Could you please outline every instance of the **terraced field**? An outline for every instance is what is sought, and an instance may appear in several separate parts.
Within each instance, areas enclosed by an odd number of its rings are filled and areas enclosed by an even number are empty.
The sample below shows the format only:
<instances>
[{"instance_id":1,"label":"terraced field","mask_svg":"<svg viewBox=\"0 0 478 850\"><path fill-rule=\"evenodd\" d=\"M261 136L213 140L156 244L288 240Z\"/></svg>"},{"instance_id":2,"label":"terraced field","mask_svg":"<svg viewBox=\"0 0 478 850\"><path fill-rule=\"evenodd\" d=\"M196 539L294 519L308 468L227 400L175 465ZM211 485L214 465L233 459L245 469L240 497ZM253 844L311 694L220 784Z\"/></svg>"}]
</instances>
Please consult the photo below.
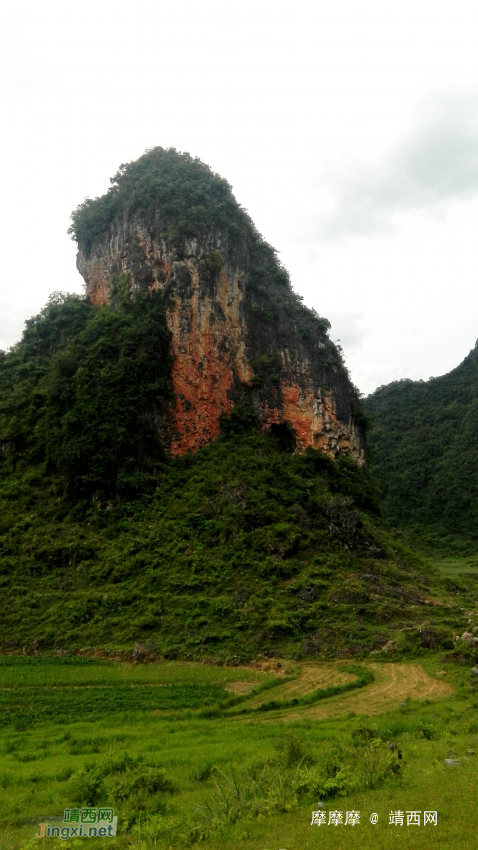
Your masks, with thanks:
<instances>
[{"instance_id":1,"label":"terraced field","mask_svg":"<svg viewBox=\"0 0 478 850\"><path fill-rule=\"evenodd\" d=\"M305 696L319 689L324 689L330 686L339 686L356 680L356 676L340 669L345 665L317 663L301 665L290 666L286 672L296 674L295 678L291 681L289 680L274 688L273 693L274 700L288 700ZM267 691L251 698L246 705L251 708L256 708L270 700L271 696Z\"/></svg>"},{"instance_id":2,"label":"terraced field","mask_svg":"<svg viewBox=\"0 0 478 850\"><path fill-rule=\"evenodd\" d=\"M272 711L269 719L291 721L308 717L321 718L341 716L353 713L359 715L377 714L399 706L407 700L439 699L451 695L453 688L443 680L430 675L417 663L375 663L365 665L373 672L374 680L370 685L335 697L331 697L316 704ZM297 675L293 681L287 681L273 690L274 700L288 700L310 694L319 689L324 689L330 686L339 686L354 681L357 677L346 671L347 662L320 663L303 665L295 668ZM251 698L246 704L249 708L256 708L270 700L270 694L265 692ZM243 693L253 686L252 683L244 683ZM292 664L289 672L295 672Z\"/></svg>"},{"instance_id":3,"label":"terraced field","mask_svg":"<svg viewBox=\"0 0 478 850\"><path fill-rule=\"evenodd\" d=\"M0 666L0 850L32 850L38 825L47 816L58 817L66 807L110 805L118 812L117 850L168 850L196 846L198 834L205 850L255 850L259 848L301 850L319 839L324 850L367 850L372 846L392 850L398 837L417 850L464 850L473 845L476 808L478 721L477 684L465 665L448 664L440 655L397 663L370 661L307 662L266 660L242 668L178 662L135 665L73 658L5 658ZM311 829L311 813L320 799L328 810L358 810L363 816L353 830L345 826ZM438 828L427 830L389 827L389 811L410 809L438 811ZM378 824L370 822L370 813L378 812ZM232 694L242 697L230 704ZM373 682L363 673L373 672Z\"/></svg>"}]
</instances>

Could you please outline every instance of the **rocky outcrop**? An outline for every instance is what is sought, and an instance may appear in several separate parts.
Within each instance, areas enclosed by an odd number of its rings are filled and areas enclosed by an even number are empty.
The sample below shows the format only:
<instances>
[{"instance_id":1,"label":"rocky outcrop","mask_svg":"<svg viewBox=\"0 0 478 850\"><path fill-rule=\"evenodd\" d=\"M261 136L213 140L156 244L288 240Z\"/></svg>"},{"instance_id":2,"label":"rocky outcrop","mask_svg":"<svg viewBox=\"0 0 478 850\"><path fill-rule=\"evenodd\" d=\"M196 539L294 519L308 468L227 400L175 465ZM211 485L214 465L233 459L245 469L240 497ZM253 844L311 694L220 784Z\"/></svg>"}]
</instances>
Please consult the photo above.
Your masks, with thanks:
<instances>
[{"instance_id":1,"label":"rocky outcrop","mask_svg":"<svg viewBox=\"0 0 478 850\"><path fill-rule=\"evenodd\" d=\"M263 427L280 434L282 429L295 443L297 451L312 445L331 455L346 454L362 464L364 455L363 435L354 418L359 403L337 349L327 336L328 323L304 306L291 289L287 275L275 259L274 251L260 239L243 234L233 239L227 229L219 227L198 238L170 239L163 229L158 231L157 215L124 209L99 235L83 245L80 238L77 265L85 281L87 293L94 304L105 304L113 298L113 276L128 274L130 288L169 290L170 296L168 319L174 357L173 378L177 403L167 427L170 453L177 455L196 450L219 435L219 414L226 413L240 401L254 408Z\"/></svg>"}]
</instances>

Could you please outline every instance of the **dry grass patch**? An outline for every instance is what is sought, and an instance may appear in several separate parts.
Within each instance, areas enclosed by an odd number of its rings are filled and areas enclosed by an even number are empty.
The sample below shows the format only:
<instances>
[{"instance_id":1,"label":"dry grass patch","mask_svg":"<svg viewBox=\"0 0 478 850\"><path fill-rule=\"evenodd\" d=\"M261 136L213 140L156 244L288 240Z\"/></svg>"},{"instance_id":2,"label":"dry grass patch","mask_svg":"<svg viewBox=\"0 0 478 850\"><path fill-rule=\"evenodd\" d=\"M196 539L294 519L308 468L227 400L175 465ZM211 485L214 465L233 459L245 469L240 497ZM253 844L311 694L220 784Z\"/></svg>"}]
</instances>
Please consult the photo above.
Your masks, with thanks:
<instances>
[{"instance_id":1,"label":"dry grass patch","mask_svg":"<svg viewBox=\"0 0 478 850\"><path fill-rule=\"evenodd\" d=\"M358 715L368 715L381 713L397 707L409 698L414 700L443 698L450 695L454 689L450 685L429 675L419 663L374 663L365 665L373 672L375 679L373 683L361 689L352 691L341 696L332 697L317 704L280 713L282 720L294 720L310 717L318 719L344 715L352 712ZM326 684L343 684L345 680L331 678ZM339 665L328 665L329 668L341 669ZM279 712L273 712L276 719ZM317 687L324 686L320 683Z\"/></svg>"},{"instance_id":2,"label":"dry grass patch","mask_svg":"<svg viewBox=\"0 0 478 850\"><path fill-rule=\"evenodd\" d=\"M331 686L340 686L356 680L357 676L341 668L345 664L340 663L315 663L301 665L296 668L298 675L291 681L287 681L273 689L273 700L288 700L305 696L319 689L324 689ZM264 692L248 701L247 706L253 708L257 708L264 703L269 702L271 698L271 693ZM290 672L295 672L293 667Z\"/></svg>"},{"instance_id":3,"label":"dry grass patch","mask_svg":"<svg viewBox=\"0 0 478 850\"><path fill-rule=\"evenodd\" d=\"M225 686L225 690L238 695L242 695L247 693L261 683L257 682L243 682L240 681L236 682L231 682Z\"/></svg>"}]
</instances>

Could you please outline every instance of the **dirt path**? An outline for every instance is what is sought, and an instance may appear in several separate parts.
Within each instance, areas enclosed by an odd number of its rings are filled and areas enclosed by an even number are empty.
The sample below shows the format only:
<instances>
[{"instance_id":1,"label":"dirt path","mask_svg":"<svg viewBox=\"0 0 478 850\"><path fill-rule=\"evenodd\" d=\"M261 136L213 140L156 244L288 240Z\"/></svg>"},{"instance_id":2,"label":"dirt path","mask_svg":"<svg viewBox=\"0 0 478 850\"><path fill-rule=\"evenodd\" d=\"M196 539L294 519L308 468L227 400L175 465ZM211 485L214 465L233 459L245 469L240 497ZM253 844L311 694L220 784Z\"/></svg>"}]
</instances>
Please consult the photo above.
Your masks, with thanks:
<instances>
[{"instance_id":1,"label":"dirt path","mask_svg":"<svg viewBox=\"0 0 478 850\"><path fill-rule=\"evenodd\" d=\"M449 695L452 691L451 686L441 680L430 676L418 663L366 663L366 667L372 670L376 680L366 687L324 700L315 705L271 712L264 719L296 720L306 718L323 718L343 715L352 712L358 715L367 715L380 713L397 707L408 698L415 699L438 699ZM272 699L291 699L330 685L340 685L353 680L354 676L340 668L345 665L341 662L326 664L304 665L297 679L251 699L245 705L255 707Z\"/></svg>"}]
</instances>

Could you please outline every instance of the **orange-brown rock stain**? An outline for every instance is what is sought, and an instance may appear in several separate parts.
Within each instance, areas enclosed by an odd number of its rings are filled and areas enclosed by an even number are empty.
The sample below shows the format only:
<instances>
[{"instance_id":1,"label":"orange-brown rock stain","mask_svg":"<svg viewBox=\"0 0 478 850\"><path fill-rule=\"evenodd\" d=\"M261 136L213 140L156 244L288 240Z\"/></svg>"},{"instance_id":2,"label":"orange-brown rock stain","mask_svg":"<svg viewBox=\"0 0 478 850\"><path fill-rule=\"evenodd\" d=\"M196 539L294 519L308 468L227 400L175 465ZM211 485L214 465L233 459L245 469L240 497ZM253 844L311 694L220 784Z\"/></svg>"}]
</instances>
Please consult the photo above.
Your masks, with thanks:
<instances>
[{"instance_id":1,"label":"orange-brown rock stain","mask_svg":"<svg viewBox=\"0 0 478 850\"><path fill-rule=\"evenodd\" d=\"M102 267L100 263L99 263L91 269L87 283L87 291L89 292L91 303L97 306L103 306L111 301L111 288L108 279L104 276Z\"/></svg>"},{"instance_id":2,"label":"orange-brown rock stain","mask_svg":"<svg viewBox=\"0 0 478 850\"><path fill-rule=\"evenodd\" d=\"M171 346L174 359L172 378L176 399L173 414L165 424L171 453L176 456L201 448L219 435L219 418L221 413L229 413L233 403L233 385L249 383L253 374L246 355L246 325L242 309L244 273L223 270L209 288L200 287L197 252L193 244L189 247L189 258L178 264L189 271L191 282L183 291L171 279L170 258L166 258L165 247L139 228L129 231L132 240L127 244L119 232L104 246L101 252L89 257L82 255L78 267L85 280L87 292L93 304L103 305L112 301L111 274L114 269L129 273L132 289L136 287L130 244L141 250L151 273L150 289L161 289L172 282L172 305L167 311L167 323L172 336ZM333 457L343 453L352 456L360 465L364 459L361 435L355 431L353 421L343 422L338 419L332 390L315 386L307 371L302 371L297 381L294 372L290 372L291 353L286 348L282 353L282 365L288 376L281 382L280 390L269 388L268 400L256 400L263 429L275 423L288 423L294 428L299 452L310 446L320 449Z\"/></svg>"},{"instance_id":3,"label":"orange-brown rock stain","mask_svg":"<svg viewBox=\"0 0 478 850\"><path fill-rule=\"evenodd\" d=\"M242 381L249 380L251 375L245 354L245 322L238 317L242 294L236 280L230 282L225 272L221 273L214 300L208 295L199 299L199 274L194 262L188 262L192 283L192 297L183 302L176 296L174 309L168 314L168 323L172 336L172 352L175 357L172 374L176 398L175 419L171 444L172 455L181 455L190 450L195 451L219 435L219 415L230 411L232 404L230 397L234 374Z\"/></svg>"},{"instance_id":4,"label":"orange-brown rock stain","mask_svg":"<svg viewBox=\"0 0 478 850\"><path fill-rule=\"evenodd\" d=\"M276 406L267 413L264 427L283 422L291 425L294 429L298 450L302 451L308 447L319 449L333 457L339 454L349 454L359 462L363 462L363 454L351 423L343 423L337 417L334 400L331 391L315 391L282 381L281 386L282 402L280 412Z\"/></svg>"}]
</instances>

